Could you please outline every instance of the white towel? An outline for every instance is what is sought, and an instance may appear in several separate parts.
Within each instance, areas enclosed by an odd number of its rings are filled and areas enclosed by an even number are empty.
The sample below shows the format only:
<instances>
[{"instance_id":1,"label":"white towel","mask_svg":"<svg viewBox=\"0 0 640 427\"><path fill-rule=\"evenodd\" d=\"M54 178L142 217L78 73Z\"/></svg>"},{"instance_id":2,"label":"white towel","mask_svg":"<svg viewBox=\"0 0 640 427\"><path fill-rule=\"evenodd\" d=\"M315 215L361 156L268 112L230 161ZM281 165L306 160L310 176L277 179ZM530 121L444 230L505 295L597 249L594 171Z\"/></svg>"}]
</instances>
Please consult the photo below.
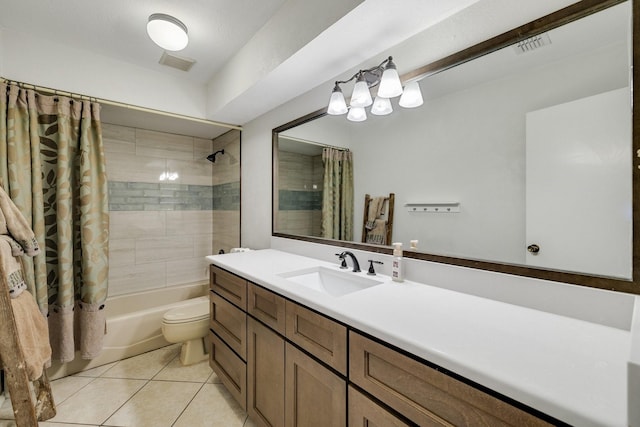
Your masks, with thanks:
<instances>
[{"instance_id":1,"label":"white towel","mask_svg":"<svg viewBox=\"0 0 640 427\"><path fill-rule=\"evenodd\" d=\"M0 235L10 234L12 238L20 244L26 255L30 256L34 256L39 253L39 246L33 231L25 218L11 199L4 189L0 186Z\"/></svg>"},{"instance_id":2,"label":"white towel","mask_svg":"<svg viewBox=\"0 0 640 427\"><path fill-rule=\"evenodd\" d=\"M373 229L375 225L375 220L379 218L384 211L384 207L385 197L375 197L370 199L368 211L367 220L365 224L365 228L369 230Z\"/></svg>"},{"instance_id":3,"label":"white towel","mask_svg":"<svg viewBox=\"0 0 640 427\"><path fill-rule=\"evenodd\" d=\"M4 239L0 239L0 270L5 274L9 289L9 294L12 299L16 298L27 288L22 271L22 267L19 259L12 255L12 248L8 240Z\"/></svg>"},{"instance_id":4,"label":"white towel","mask_svg":"<svg viewBox=\"0 0 640 427\"><path fill-rule=\"evenodd\" d=\"M367 232L366 237L365 243L378 244L383 245L387 244L386 239L386 233L387 225L386 221L377 218L374 222L374 228Z\"/></svg>"}]
</instances>

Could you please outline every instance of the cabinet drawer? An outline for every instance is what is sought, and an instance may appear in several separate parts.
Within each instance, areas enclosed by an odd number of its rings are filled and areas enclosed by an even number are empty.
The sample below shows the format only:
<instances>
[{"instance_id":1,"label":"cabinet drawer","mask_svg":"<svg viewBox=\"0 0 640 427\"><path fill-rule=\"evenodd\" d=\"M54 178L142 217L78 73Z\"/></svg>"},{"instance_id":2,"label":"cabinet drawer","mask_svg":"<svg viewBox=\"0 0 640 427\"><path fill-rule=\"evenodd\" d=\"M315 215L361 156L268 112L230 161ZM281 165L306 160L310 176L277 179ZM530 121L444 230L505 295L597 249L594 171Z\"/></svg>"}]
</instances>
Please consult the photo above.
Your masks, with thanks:
<instances>
[{"instance_id":1,"label":"cabinet drawer","mask_svg":"<svg viewBox=\"0 0 640 427\"><path fill-rule=\"evenodd\" d=\"M507 403L402 354L351 331L349 337L350 362L349 371L350 380L371 394L419 425L492 426L546 426L551 425L542 420Z\"/></svg>"},{"instance_id":2,"label":"cabinet drawer","mask_svg":"<svg viewBox=\"0 0 640 427\"><path fill-rule=\"evenodd\" d=\"M286 337L290 340L332 367L342 374L346 375L347 358L346 351L346 327L328 318L313 312L291 301L286 301Z\"/></svg>"},{"instance_id":3,"label":"cabinet drawer","mask_svg":"<svg viewBox=\"0 0 640 427\"><path fill-rule=\"evenodd\" d=\"M211 266L210 275L210 289L222 296L242 310L246 311L247 305L247 281L235 275L225 271L215 266Z\"/></svg>"},{"instance_id":4,"label":"cabinet drawer","mask_svg":"<svg viewBox=\"0 0 640 427\"><path fill-rule=\"evenodd\" d=\"M246 364L220 339L212 332L210 332L210 353L209 364L229 392L245 411L247 399L246 397L247 373Z\"/></svg>"},{"instance_id":5,"label":"cabinet drawer","mask_svg":"<svg viewBox=\"0 0 640 427\"><path fill-rule=\"evenodd\" d=\"M285 335L285 299L277 294L251 283L248 284L248 313L279 333Z\"/></svg>"},{"instance_id":6,"label":"cabinet drawer","mask_svg":"<svg viewBox=\"0 0 640 427\"><path fill-rule=\"evenodd\" d=\"M210 292L211 307L210 312L210 328L231 348L246 362L246 314L238 308L214 292Z\"/></svg>"},{"instance_id":7,"label":"cabinet drawer","mask_svg":"<svg viewBox=\"0 0 640 427\"><path fill-rule=\"evenodd\" d=\"M348 427L409 427L409 425L401 420L355 389L351 385L348 388L348 400L349 404L348 411Z\"/></svg>"}]
</instances>

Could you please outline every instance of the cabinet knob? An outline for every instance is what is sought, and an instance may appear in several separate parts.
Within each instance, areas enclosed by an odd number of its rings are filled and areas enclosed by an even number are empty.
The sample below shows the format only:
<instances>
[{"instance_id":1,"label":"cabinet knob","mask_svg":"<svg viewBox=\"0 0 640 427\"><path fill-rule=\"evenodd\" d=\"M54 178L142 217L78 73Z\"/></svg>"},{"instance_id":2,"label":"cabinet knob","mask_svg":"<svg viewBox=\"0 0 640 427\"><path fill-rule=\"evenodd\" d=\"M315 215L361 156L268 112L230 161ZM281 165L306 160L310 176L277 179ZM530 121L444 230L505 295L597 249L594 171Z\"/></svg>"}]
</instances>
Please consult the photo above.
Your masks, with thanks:
<instances>
[{"instance_id":1,"label":"cabinet knob","mask_svg":"<svg viewBox=\"0 0 640 427\"><path fill-rule=\"evenodd\" d=\"M536 254L540 251L540 247L536 244L532 244L527 247L528 252L533 253L531 254Z\"/></svg>"}]
</instances>

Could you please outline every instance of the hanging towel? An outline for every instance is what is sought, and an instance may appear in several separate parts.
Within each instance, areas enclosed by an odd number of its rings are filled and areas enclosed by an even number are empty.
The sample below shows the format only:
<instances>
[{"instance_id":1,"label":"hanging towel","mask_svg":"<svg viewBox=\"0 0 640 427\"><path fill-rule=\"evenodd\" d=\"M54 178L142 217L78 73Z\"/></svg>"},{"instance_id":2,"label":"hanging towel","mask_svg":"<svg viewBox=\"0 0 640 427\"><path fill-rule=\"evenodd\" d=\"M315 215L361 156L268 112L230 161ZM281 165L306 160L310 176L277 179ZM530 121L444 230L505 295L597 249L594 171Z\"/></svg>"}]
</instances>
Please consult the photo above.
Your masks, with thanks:
<instances>
[{"instance_id":1,"label":"hanging towel","mask_svg":"<svg viewBox=\"0 0 640 427\"><path fill-rule=\"evenodd\" d=\"M9 289L9 294L12 299L16 298L26 289L26 285L22 271L22 267L20 261L12 255L12 246L7 238L9 236L3 236L0 239L0 271L5 273Z\"/></svg>"},{"instance_id":2,"label":"hanging towel","mask_svg":"<svg viewBox=\"0 0 640 427\"><path fill-rule=\"evenodd\" d=\"M42 376L44 366L49 364L51 357L51 348L49 342L48 328L46 320L40 311L33 297L29 291L23 291L19 297L11 300L19 340L25 360L25 367L30 380L34 381Z\"/></svg>"},{"instance_id":3,"label":"hanging towel","mask_svg":"<svg viewBox=\"0 0 640 427\"><path fill-rule=\"evenodd\" d=\"M387 244L386 239L386 234L387 224L385 220L379 219L374 220L374 228L367 232L366 237L366 243L377 244L383 245Z\"/></svg>"},{"instance_id":4,"label":"hanging towel","mask_svg":"<svg viewBox=\"0 0 640 427\"><path fill-rule=\"evenodd\" d=\"M34 256L39 253L39 246L34 234L27 221L2 187L0 187L0 235L10 234L13 239L18 242L27 256Z\"/></svg>"},{"instance_id":5,"label":"hanging towel","mask_svg":"<svg viewBox=\"0 0 640 427\"><path fill-rule=\"evenodd\" d=\"M383 212L384 207L385 197L375 197L370 199L367 218L365 225L365 229L372 230L375 226L375 220L378 219Z\"/></svg>"}]
</instances>

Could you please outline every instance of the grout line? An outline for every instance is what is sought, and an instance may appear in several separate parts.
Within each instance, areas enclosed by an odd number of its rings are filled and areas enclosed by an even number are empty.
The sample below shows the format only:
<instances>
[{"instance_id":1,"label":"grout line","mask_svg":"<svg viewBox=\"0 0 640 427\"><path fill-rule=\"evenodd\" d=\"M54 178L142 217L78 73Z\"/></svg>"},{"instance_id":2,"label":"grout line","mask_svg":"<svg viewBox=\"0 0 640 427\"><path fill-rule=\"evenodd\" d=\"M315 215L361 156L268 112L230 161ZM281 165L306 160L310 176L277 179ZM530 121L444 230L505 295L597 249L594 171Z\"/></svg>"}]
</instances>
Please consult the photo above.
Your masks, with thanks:
<instances>
[{"instance_id":1,"label":"grout line","mask_svg":"<svg viewBox=\"0 0 640 427\"><path fill-rule=\"evenodd\" d=\"M146 380L145 384L143 385L124 402L116 409L109 415L106 417L107 418L98 425L102 426L107 425L106 422L121 409L130 401L143 389L152 381L150 380Z\"/></svg>"},{"instance_id":2,"label":"grout line","mask_svg":"<svg viewBox=\"0 0 640 427\"><path fill-rule=\"evenodd\" d=\"M178 421L185 412L187 409L195 399L197 395L201 392L207 382L206 383L206 379L205 382L201 384L201 385L193 396L185 406L176 418L171 425L173 427Z\"/></svg>"}]
</instances>

